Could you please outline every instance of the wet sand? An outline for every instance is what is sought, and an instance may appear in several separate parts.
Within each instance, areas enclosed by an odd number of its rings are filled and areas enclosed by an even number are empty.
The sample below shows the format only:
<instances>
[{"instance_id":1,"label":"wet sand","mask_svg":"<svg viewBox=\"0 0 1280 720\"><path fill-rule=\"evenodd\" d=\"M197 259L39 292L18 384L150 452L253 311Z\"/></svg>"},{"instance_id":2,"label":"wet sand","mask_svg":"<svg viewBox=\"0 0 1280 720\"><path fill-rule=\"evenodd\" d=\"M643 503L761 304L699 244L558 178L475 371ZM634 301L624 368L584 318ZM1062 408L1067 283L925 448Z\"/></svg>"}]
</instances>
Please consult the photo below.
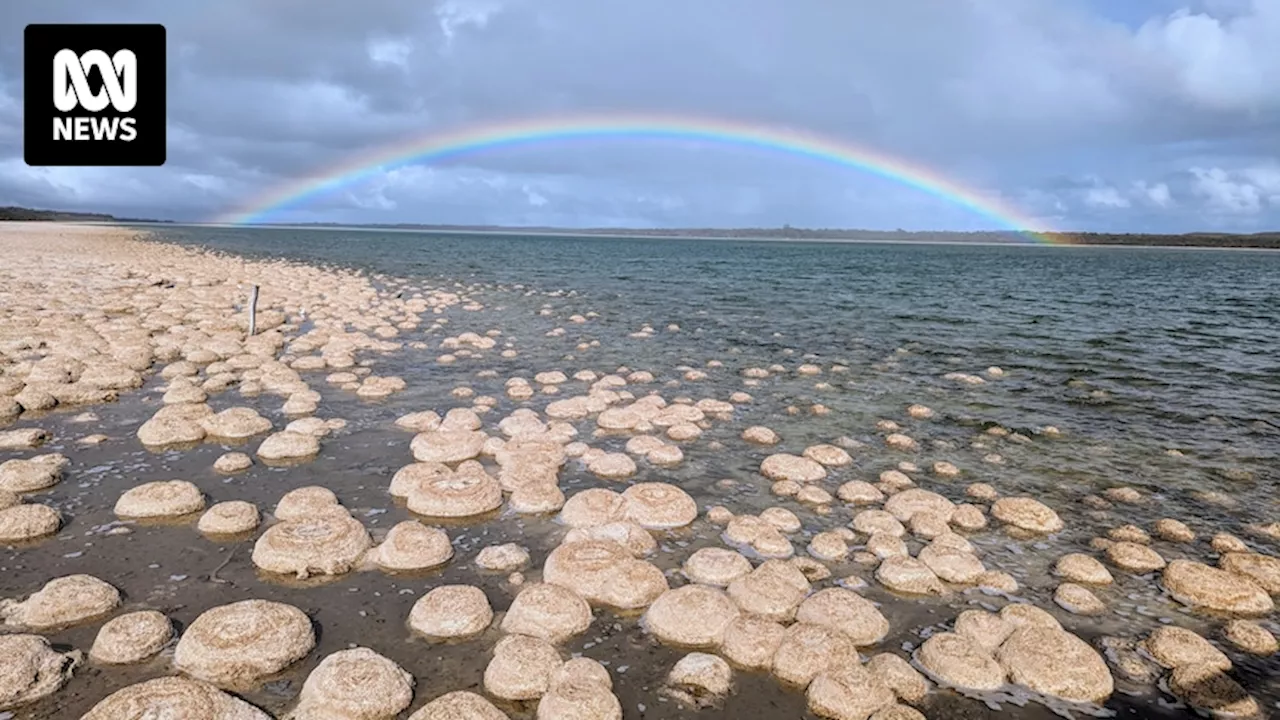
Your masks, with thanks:
<instances>
[{"instance_id":1,"label":"wet sand","mask_svg":"<svg viewBox=\"0 0 1280 720\"><path fill-rule=\"evenodd\" d=\"M558 393L517 401L504 393L506 380L549 370L615 372L620 364L654 373L655 382L625 387L637 395L726 399L737 390L753 394L726 419L709 419L698 439L679 443L685 459L672 468L637 460L638 474L621 482L600 479L572 457L559 472L558 485L566 497L593 486L618 490L638 481L669 481L696 499L701 516L687 527L653 533L660 550L646 559L665 571L672 588L685 583L677 568L696 548L726 545L704 512L716 504L742 515L781 505L797 514L804 528L790 536L798 556L816 533L844 526L859 511L835 500L823 511L774 494L759 470L764 457L846 438L854 461L817 484L833 494L845 480L870 480L906 461L921 468L908 473L918 485L963 503L968 482L989 482L1006 495L1032 494L1058 511L1067 528L1048 537L1012 538L993 517L985 530L966 534L987 569L1008 572L1020 586L1014 597L1038 605L1087 642L1108 635L1136 639L1165 622L1189 627L1215 642L1233 661L1232 675L1265 709L1280 698L1280 660L1247 656L1221 641L1222 618L1186 609L1158 587L1158 573L1132 574L1110 566L1116 584L1095 590L1109 610L1097 618L1072 615L1054 605L1052 564L1066 552L1088 552L1091 539L1130 522L1150 532L1156 519L1175 516L1196 527L1196 543L1152 542L1165 561L1185 557L1216 565L1208 538L1219 529L1245 537L1254 551L1274 554L1276 541L1245 530L1268 519L1272 506L1212 507L1196 497L1193 483L1171 482L1163 492L1145 489L1140 504L1084 505L1084 497L1107 489L1070 469L1081 454L1137 456L1175 478L1204 470L1154 450L1043 433L1054 418L1010 428L1024 439L988 433L997 423L977 412L1001 381L992 378L981 386L939 380L929 392L903 393L892 381L902 370L872 359L776 357L741 359L699 347L693 335L653 321L653 340L585 315L595 308L553 293L526 298L519 290L421 282L280 262L251 262L138 239L131 230L19 223L1 228L5 377L31 376L32 362L49 355L83 356L94 343L76 326L97 327L142 315L152 337L182 338L199 326L206 334L171 356L151 358L140 388L122 389L114 402L61 402L47 411L24 411L0 429L41 427L53 437L36 449L0 452L0 460L57 452L71 459L60 483L25 498L55 507L64 519L58 534L0 552L0 598L24 598L55 576L88 573L119 587L125 603L113 615L136 609L159 609L182 630L210 607L252 598L289 602L312 617L319 643L303 660L239 696L279 718L292 707L308 674L330 653L360 644L393 660L416 678L415 700L401 718L446 692L463 689L483 694L482 677L500 633L501 616L518 590L504 574L477 570L474 557L485 546L514 541L530 550L529 583L568 530L552 516L518 516L506 508L480 519L439 522L454 544L455 556L442 570L396 575L368 568L327 579L287 580L259 572L250 559L255 539L273 522L268 513L288 490L313 485L329 487L378 542L394 524L415 516L386 492L394 472L413 461L408 433L393 422L409 412L472 406L452 391L462 385L499 401L483 418L485 432L498 437L497 422L521 406L543 411L549 402L589 391L590 383L569 379ZM228 449L254 454L265 434L240 443L204 442L178 449L145 448L136 435L172 386L158 371L224 333L244 333L247 286L261 284L262 327L290 339L311 331L327 313L372 338L377 328L406 325L351 352L353 368L406 379L407 387L382 399L366 399L324 381L335 366L299 374L322 398L310 416L345 419L346 426L321 439L320 455L300 464L272 468L257 458L245 472L222 476L213 462ZM581 654L607 665L624 718L684 718L694 712L662 692L666 674L685 652L660 645L636 618L597 607L589 630L561 647L563 657ZM884 640L861 654L889 651L905 657L966 608L998 609L1012 598L957 586L944 598L897 597L874 580L874 567L846 560L824 562L832 576L812 584L815 591L851 575L868 582L860 594L877 603L891 628ZM111 510L122 493L144 482L177 478L196 483L210 504L228 500L250 500L264 513L264 525L249 538L219 542L199 534L192 516L176 522L120 521ZM412 605L433 586L456 583L482 587L499 618L480 638L437 645L412 636L405 623ZM78 717L116 689L172 673L172 644L149 662L124 668L83 664L53 696L10 710L18 718ZM804 692L785 689L766 673L736 671L732 693L700 717L763 718L806 716ZM928 718L1053 717L1044 704L985 703L936 686L919 708ZM1154 685L1126 684L1120 679L1105 709L1126 717L1184 717L1193 712ZM244 397L237 377L206 400L214 410L251 406L280 430L296 417L281 412L285 397L266 392ZM58 649L89 650L102 620L46 634ZM630 433L595 436L594 416L573 421L579 442L622 453ZM442 338L497 329L495 348L466 355L440 345ZM891 419L922 445L907 454L886 447L878 419ZM784 437L777 447L750 446L738 436L751 425L769 425ZM773 362L787 366L758 384L746 384L739 371ZM904 410L919 401L935 409L933 420L914 420ZM940 459L957 464L960 478L941 477L929 469ZM532 717L535 704L497 703L513 717ZM407 311L403 302L417 293L437 306ZM1251 487L1256 479L1238 479L1211 490ZM820 376L797 372L804 361L819 364ZM311 353L301 347L281 352L288 361ZM107 440L84 446L77 440L100 432ZM907 536L913 556L926 543ZM684 363L707 375L691 381ZM831 414L812 414L819 401Z\"/></svg>"}]
</instances>

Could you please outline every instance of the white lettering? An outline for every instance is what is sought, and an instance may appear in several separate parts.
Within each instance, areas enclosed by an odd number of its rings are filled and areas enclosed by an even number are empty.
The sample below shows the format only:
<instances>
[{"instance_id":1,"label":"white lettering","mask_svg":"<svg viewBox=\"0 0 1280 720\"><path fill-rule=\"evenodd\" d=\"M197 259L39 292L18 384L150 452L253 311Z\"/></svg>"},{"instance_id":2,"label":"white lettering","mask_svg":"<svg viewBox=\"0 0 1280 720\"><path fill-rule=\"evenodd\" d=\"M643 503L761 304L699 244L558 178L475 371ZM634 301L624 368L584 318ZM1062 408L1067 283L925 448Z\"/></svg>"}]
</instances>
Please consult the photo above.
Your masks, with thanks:
<instances>
[{"instance_id":1,"label":"white lettering","mask_svg":"<svg viewBox=\"0 0 1280 720\"><path fill-rule=\"evenodd\" d=\"M72 139L72 118L66 118L54 117L54 123L53 138L55 141L60 140L68 140Z\"/></svg>"},{"instance_id":2,"label":"white lettering","mask_svg":"<svg viewBox=\"0 0 1280 720\"><path fill-rule=\"evenodd\" d=\"M81 117L54 118L53 140L100 141L104 140L111 141L118 140L129 143L137 138L136 119L131 117L113 117L79 116Z\"/></svg>"},{"instance_id":3,"label":"white lettering","mask_svg":"<svg viewBox=\"0 0 1280 720\"><path fill-rule=\"evenodd\" d=\"M129 50L121 50L109 57L104 51L94 49L80 55L69 49L63 49L54 56L53 79L54 103L58 110L65 113L74 110L77 105L90 112L98 112L110 105L118 112L125 113L133 110L137 101L137 63L135 54ZM98 69L103 79L103 88L97 93L91 92L88 80L88 70L94 67Z\"/></svg>"}]
</instances>

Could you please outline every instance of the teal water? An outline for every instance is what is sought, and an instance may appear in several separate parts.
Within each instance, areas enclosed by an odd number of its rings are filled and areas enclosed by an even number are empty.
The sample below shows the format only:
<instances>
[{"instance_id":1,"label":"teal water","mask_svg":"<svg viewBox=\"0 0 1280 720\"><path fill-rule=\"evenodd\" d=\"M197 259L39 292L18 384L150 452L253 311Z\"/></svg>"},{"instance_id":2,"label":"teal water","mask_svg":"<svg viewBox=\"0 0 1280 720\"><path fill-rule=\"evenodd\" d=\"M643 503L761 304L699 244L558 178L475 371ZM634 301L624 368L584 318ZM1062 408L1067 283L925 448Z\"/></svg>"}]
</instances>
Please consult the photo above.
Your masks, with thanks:
<instances>
[{"instance_id":1,"label":"teal water","mask_svg":"<svg viewBox=\"0 0 1280 720\"><path fill-rule=\"evenodd\" d=\"M519 299L523 289L569 292L604 316L599 333L617 340L649 321L656 329L675 322L687 330L659 354L688 363L694 350L711 357L735 348L744 361L774 362L785 348L855 365L873 363L903 346L912 350L894 379L908 387L937 385L940 373L1000 366L1014 376L1001 387L1011 404L990 410L1017 424L1037 414L1065 430L1103 438L1152 443L1252 462L1273 479L1280 442L1280 253L1189 249L819 243L365 232L333 230L187 229L164 232L164 238L253 257L281 257L360 268L407 278L480 284ZM623 350L617 362L632 362Z\"/></svg>"}]
</instances>

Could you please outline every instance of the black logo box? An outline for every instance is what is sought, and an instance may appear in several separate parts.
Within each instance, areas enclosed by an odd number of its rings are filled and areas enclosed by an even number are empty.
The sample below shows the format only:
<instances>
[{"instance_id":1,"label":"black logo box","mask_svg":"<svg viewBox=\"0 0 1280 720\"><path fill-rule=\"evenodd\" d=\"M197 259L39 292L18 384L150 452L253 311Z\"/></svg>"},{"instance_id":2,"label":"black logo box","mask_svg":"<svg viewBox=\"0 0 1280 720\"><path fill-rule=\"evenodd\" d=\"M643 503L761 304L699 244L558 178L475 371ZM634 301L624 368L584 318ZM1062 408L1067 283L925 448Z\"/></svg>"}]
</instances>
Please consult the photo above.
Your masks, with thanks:
<instances>
[{"instance_id":1,"label":"black logo box","mask_svg":"<svg viewBox=\"0 0 1280 720\"><path fill-rule=\"evenodd\" d=\"M24 36L24 159L29 166L158 166L165 164L167 147L166 106L166 30L161 24L31 24L26 26ZM123 48L132 51L136 57L137 75L137 103L129 113L118 113L111 104L93 114L80 106L64 114L54 105L54 56L63 49L69 49L80 55L91 50L100 50L110 57ZM126 117L133 118L137 136L132 140L54 140L55 119L75 117L100 118L99 122ZM90 88L100 89L102 81L97 72L89 70Z\"/></svg>"}]
</instances>

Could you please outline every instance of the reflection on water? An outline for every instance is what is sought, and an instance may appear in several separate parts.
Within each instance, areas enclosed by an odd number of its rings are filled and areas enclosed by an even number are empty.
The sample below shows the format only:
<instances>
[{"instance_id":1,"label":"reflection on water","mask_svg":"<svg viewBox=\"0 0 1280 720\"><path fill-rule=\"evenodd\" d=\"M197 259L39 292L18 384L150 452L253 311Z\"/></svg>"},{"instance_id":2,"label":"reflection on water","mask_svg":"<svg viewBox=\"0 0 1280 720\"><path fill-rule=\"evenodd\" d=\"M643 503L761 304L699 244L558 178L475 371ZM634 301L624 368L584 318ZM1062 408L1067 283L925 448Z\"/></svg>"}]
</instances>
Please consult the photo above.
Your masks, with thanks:
<instances>
[{"instance_id":1,"label":"reflection on water","mask_svg":"<svg viewBox=\"0 0 1280 720\"><path fill-rule=\"evenodd\" d=\"M127 605L160 609L184 626L210 606L257 596L293 603L317 620L320 643L306 660L246 699L279 714L321 657L353 644L367 645L399 663L418 679L418 698L478 687L496 632L464 645L432 645L411 636L404 621L425 590L448 581L479 585L500 613L516 592L504 575L477 572L473 557L484 546L515 540L532 551L532 576L565 531L550 519L503 516L449 527L456 558L440 572L403 576L358 572L327 581L283 584L258 577L249 558L253 541L219 544L200 536L192 526L134 526L121 535L110 508L123 490L146 480L184 478L197 483L212 501L246 499L268 511L287 490L311 484L330 486L376 536L412 515L385 492L393 472L410 461L409 435L391 424L405 412L470 405L449 394L459 384L501 399L485 429L517 407L541 408L587 386L570 380L561 394L515 404L502 393L505 379L552 369L610 372L621 366L652 371L663 397L719 398L746 389L755 399L684 447L685 461L672 469L641 464L636 480L678 483L705 508L718 503L743 513L782 503L805 522L795 541L849 523L849 508L824 515L773 495L757 470L763 457L845 437L857 442L853 465L833 471L823 487L875 476L907 459L921 467L917 482L959 503L969 482L988 482L1005 494L1031 494L1059 510L1068 528L1050 540L1015 540L994 529L970 537L988 569L1010 572L1022 585L1018 595L1048 609L1085 640L1136 636L1161 623L1181 623L1217 641L1222 622L1185 612L1146 577L1115 571L1116 584L1095 591L1111 611L1095 619L1069 615L1053 606L1052 562L1118 525L1177 517L1202 537L1196 544L1154 543L1161 555L1213 561L1206 539L1217 530L1239 535L1264 552L1276 553L1275 543L1247 534L1247 525L1277 520L1276 484L1280 473L1280 254L1148 249L780 244L714 241L466 236L320 231L174 230L165 237L220 250L352 266L383 274L388 291L449 283L487 306L483 312L450 309L448 334L498 328L521 354L504 360L495 351L448 366L434 363L442 333L425 338L433 349L378 356L375 373L405 377L409 388L382 402L364 402L324 384L322 374L303 374L324 397L317 415L349 420L312 463L221 477L210 469L223 446L156 454L140 449L133 431L159 404L158 378L117 404L96 409L110 442L92 449L69 444L89 431L60 412L41 420L74 463L47 498L71 519L56 541L0 554L3 595L24 594L55 575L89 571L123 589ZM668 718L688 715L657 691L680 653L658 645L631 619L600 611L589 632L566 647L608 664L627 718ZM830 563L834 578L861 576L893 629L882 646L908 652L967 607L1000 607L1008 599L972 592L924 600L897 599L872 580L868 567ZM108 692L165 671L167 656L142 667L80 670L65 690L20 717L76 717ZM764 676L737 673L737 693L706 718L801 717L805 700ZM1053 717L1041 704L989 706L954 694L935 692L924 712L933 718ZM659 535L658 565L672 574L697 547L721 544L720 529L701 519L690 528ZM1280 662L1231 652L1236 676L1266 707L1280 700ZM1189 713L1152 689L1119 685L1108 708L1128 717L1177 717ZM740 369L781 363L792 371L804 361L824 366L821 377L786 374L745 388ZM247 404L283 426L278 397L245 399L233 390L210 399L215 410ZM1141 490L1142 503L1094 510L1081 499L1121 485ZM910 455L886 448L875 423L892 418L922 445ZM587 487L610 486L570 460L559 483L567 496ZM771 426L784 440L769 450L746 444L738 436L750 424ZM942 378L949 372L978 373L999 365L1007 376L973 386ZM592 438L593 421L576 422L583 441L622 452L626 436ZM57 643L89 648L96 625L56 634ZM937 478L927 468L943 459L961 468L960 478ZM934 408L935 418L914 421L904 411L913 402ZM683 366L702 368L707 380L682 382ZM1204 491L1225 493L1232 505L1204 502ZM586 324L569 323L569 315L598 313ZM818 417L807 410L817 402L832 410ZM628 337L648 323L652 338Z\"/></svg>"}]
</instances>

